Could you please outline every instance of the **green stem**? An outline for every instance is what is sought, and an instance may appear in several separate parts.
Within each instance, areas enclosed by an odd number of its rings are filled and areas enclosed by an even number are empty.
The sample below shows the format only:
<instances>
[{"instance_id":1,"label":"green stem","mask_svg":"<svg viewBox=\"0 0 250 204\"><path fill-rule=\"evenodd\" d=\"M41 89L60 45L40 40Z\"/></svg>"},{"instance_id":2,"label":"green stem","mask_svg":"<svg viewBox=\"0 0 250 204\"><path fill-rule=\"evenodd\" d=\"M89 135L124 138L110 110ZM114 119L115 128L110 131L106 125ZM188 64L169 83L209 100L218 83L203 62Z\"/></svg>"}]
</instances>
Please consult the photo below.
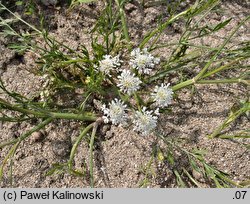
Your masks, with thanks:
<instances>
[{"instance_id":1,"label":"green stem","mask_svg":"<svg viewBox=\"0 0 250 204\"><path fill-rule=\"evenodd\" d=\"M20 118L22 117L17 118L5 117L0 117L0 121L15 122L20 122L29 120L32 118Z\"/></svg>"},{"instance_id":2,"label":"green stem","mask_svg":"<svg viewBox=\"0 0 250 204\"><path fill-rule=\"evenodd\" d=\"M36 28L25 21L20 17L16 14L14 13L6 7L0 2L0 6L2 7L14 16L16 17L14 18L16 18L25 24L29 27L32 28L32 29L40 34L42 34L42 32Z\"/></svg>"},{"instance_id":3,"label":"green stem","mask_svg":"<svg viewBox=\"0 0 250 204\"><path fill-rule=\"evenodd\" d=\"M74 120L87 121L92 122L96 120L98 118L92 113L86 113L86 115L81 114L65 113L59 113L51 112L49 113L50 117L57 119L70 119Z\"/></svg>"},{"instance_id":4,"label":"green stem","mask_svg":"<svg viewBox=\"0 0 250 204\"><path fill-rule=\"evenodd\" d=\"M196 81L195 78L185 81L180 83L172 87L173 91L177 91L178 90L194 84L207 84L224 83L242 83L248 85L250 84L250 82L249 80L239 79L232 79L214 80L200 80ZM211 71L205 74L200 78L205 78L210 76L221 71L225 69L227 69L232 65L243 59L244 58L239 58L229 63Z\"/></svg>"},{"instance_id":5,"label":"green stem","mask_svg":"<svg viewBox=\"0 0 250 204\"><path fill-rule=\"evenodd\" d=\"M250 85L250 80L236 79L225 79L221 80L201 80L195 83L198 84L212 84L227 83L243 83L247 85Z\"/></svg>"},{"instance_id":6,"label":"green stem","mask_svg":"<svg viewBox=\"0 0 250 204\"><path fill-rule=\"evenodd\" d=\"M138 97L137 93L134 93L134 95L139 112L140 110L141 112L141 108L139 96Z\"/></svg>"},{"instance_id":7,"label":"green stem","mask_svg":"<svg viewBox=\"0 0 250 204\"><path fill-rule=\"evenodd\" d=\"M38 125L22 135L20 137L10 141L0 144L0 149L8 145L14 144L18 142L18 141L22 141L32 134L33 133L38 131L44 127L48 124L54 119L52 118L48 118L42 122Z\"/></svg>"},{"instance_id":8,"label":"green stem","mask_svg":"<svg viewBox=\"0 0 250 204\"><path fill-rule=\"evenodd\" d=\"M78 58L80 59L72 59L65 61L61 61L57 64L62 65L66 65L74 63L83 62L90 62L90 60L84 59Z\"/></svg>"},{"instance_id":9,"label":"green stem","mask_svg":"<svg viewBox=\"0 0 250 204\"><path fill-rule=\"evenodd\" d=\"M93 161L94 157L93 153L94 141L96 133L98 127L98 123L97 122L95 123L94 124L91 136L90 145L90 165L89 163L90 169L90 184L93 189L94 187L94 182L93 167Z\"/></svg>"},{"instance_id":10,"label":"green stem","mask_svg":"<svg viewBox=\"0 0 250 204\"><path fill-rule=\"evenodd\" d=\"M129 34L127 24L125 13L122 5L120 4L119 0L115 0L116 3L119 8L119 12L122 24L122 26L125 38L129 43L130 41Z\"/></svg>"},{"instance_id":11,"label":"green stem","mask_svg":"<svg viewBox=\"0 0 250 204\"><path fill-rule=\"evenodd\" d=\"M6 164L8 160L11 156L15 150L18 143L18 141L16 144L12 146L12 147L8 153L7 155L2 162L1 166L0 167L0 182L2 179L3 175L3 171L4 167Z\"/></svg>"},{"instance_id":12,"label":"green stem","mask_svg":"<svg viewBox=\"0 0 250 204\"><path fill-rule=\"evenodd\" d=\"M249 80L237 79L231 79L215 80L202 80L195 82L194 78L189 80L185 81L174 86L172 88L173 91L177 91L178 90L186 87L191 85L198 84L211 84L228 83L243 83L249 86L250 82Z\"/></svg>"},{"instance_id":13,"label":"green stem","mask_svg":"<svg viewBox=\"0 0 250 204\"><path fill-rule=\"evenodd\" d=\"M228 69L233 65L242 60L246 58L240 57L242 58L239 58L230 62L227 64L219 67L209 72L208 72L201 77L201 78L205 78L210 76L223 70Z\"/></svg>"},{"instance_id":14,"label":"green stem","mask_svg":"<svg viewBox=\"0 0 250 204\"><path fill-rule=\"evenodd\" d=\"M201 162L203 163L201 164L208 166L210 168L211 168L209 164L208 164L202 159L196 155L191 152L188 151L182 147L176 144L169 140L168 140L161 135L159 134L156 135L160 138L166 143L177 148L178 149L182 152L183 152L187 155L190 156L195 159ZM222 175L219 176L223 177L221 178L227 182L232 184L237 187L243 187L230 179ZM216 169L214 170L217 172L219 172ZM216 180L213 181L216 182Z\"/></svg>"},{"instance_id":15,"label":"green stem","mask_svg":"<svg viewBox=\"0 0 250 204\"><path fill-rule=\"evenodd\" d=\"M81 114L67 113L49 112L41 112L23 108L16 106L7 102L2 99L0 99L0 105L1 105L10 110L12 110L20 112L28 115L32 115L35 116L39 118L47 118L49 117L55 119L68 119L84 121L95 121L97 118L94 114L90 113L86 113L85 115Z\"/></svg>"},{"instance_id":16,"label":"green stem","mask_svg":"<svg viewBox=\"0 0 250 204\"><path fill-rule=\"evenodd\" d=\"M197 28L200 23L207 15L211 13L211 11L217 4L215 1L211 6L211 7L206 9L206 11L196 22L192 27L193 27L193 28L187 27L186 28L182 35L181 36L179 40L179 44L172 52L172 53L169 58L168 62L170 62L174 56L176 53L176 51L180 49L180 47L184 45L184 43L188 42L189 40L189 38L194 31L194 28ZM187 23L190 19L190 16L187 21ZM195 7L198 5L194 6Z\"/></svg>"},{"instance_id":17,"label":"green stem","mask_svg":"<svg viewBox=\"0 0 250 204\"><path fill-rule=\"evenodd\" d=\"M151 154L150 160L149 161L146 166L145 174L145 178L143 179L143 183L139 186L142 187L146 187L146 186L148 182L149 177L151 172L150 173L151 168L154 158L154 154Z\"/></svg>"},{"instance_id":18,"label":"green stem","mask_svg":"<svg viewBox=\"0 0 250 204\"><path fill-rule=\"evenodd\" d=\"M223 124L221 125L216 129L215 130L210 136L207 137L212 138L219 136L222 130L226 128L228 126L240 116L244 113L250 110L250 103L246 103L244 106L237 111L235 112L223 122Z\"/></svg>"},{"instance_id":19,"label":"green stem","mask_svg":"<svg viewBox=\"0 0 250 204\"><path fill-rule=\"evenodd\" d=\"M83 138L92 127L93 129L93 127L95 123L92 123L86 127L81 133L74 144L71 150L70 157L68 163L69 169L72 169L74 156L76 152L77 148L82 140Z\"/></svg>"},{"instance_id":20,"label":"green stem","mask_svg":"<svg viewBox=\"0 0 250 204\"><path fill-rule=\"evenodd\" d=\"M0 148L2 148L7 145L14 144L5 158L2 163L0 169L0 181L3 175L3 169L7 162L9 158L13 156L16 151L16 150L21 142L31 135L32 133L37 131L43 128L53 120L52 118L48 118L41 123L24 134L22 135L18 138L9 142L4 143L0 144Z\"/></svg>"},{"instance_id":21,"label":"green stem","mask_svg":"<svg viewBox=\"0 0 250 204\"><path fill-rule=\"evenodd\" d=\"M46 37L51 41L53 41L59 44L69 50L74 53L75 53L77 52L73 50L67 46L60 42L55 39L52 39L50 36L44 36L44 33L35 27L31 25L22 19L21 17L14 13L6 7L0 2L0 6L6 10L11 14L17 19L19 20L26 25L38 33L38 34L43 35L43 36L46 40Z\"/></svg>"},{"instance_id":22,"label":"green stem","mask_svg":"<svg viewBox=\"0 0 250 204\"><path fill-rule=\"evenodd\" d=\"M233 36L246 21L250 19L250 16L248 16L248 17L241 21L241 22L233 31L229 36L223 43L218 50L213 56L211 59L211 60L208 61L204 67L200 72L194 79L196 80L194 81L198 81L201 77L202 78L205 73L206 73L208 69L214 61L218 56L222 50L230 40Z\"/></svg>"},{"instance_id":23,"label":"green stem","mask_svg":"<svg viewBox=\"0 0 250 204\"><path fill-rule=\"evenodd\" d=\"M202 187L199 183L199 182L194 179L185 168L182 168L183 171L188 177L197 187L202 188Z\"/></svg>"},{"instance_id":24,"label":"green stem","mask_svg":"<svg viewBox=\"0 0 250 204\"><path fill-rule=\"evenodd\" d=\"M165 29L168 25L172 23L176 20L182 16L187 14L191 9L192 8L190 8L186 10L171 18L160 26L149 33L145 39L144 37L144 39L141 43L139 47L142 49L149 40L155 35L159 32L160 32Z\"/></svg>"},{"instance_id":25,"label":"green stem","mask_svg":"<svg viewBox=\"0 0 250 204\"><path fill-rule=\"evenodd\" d=\"M185 81L174 86L172 88L173 91L177 91L177 90L181 89L190 85L193 85L194 84L194 80L190 79L190 80Z\"/></svg>"},{"instance_id":26,"label":"green stem","mask_svg":"<svg viewBox=\"0 0 250 204\"><path fill-rule=\"evenodd\" d=\"M246 138L250 139L250 135L219 135L221 136L217 136L221 139L242 139L242 138L246 139Z\"/></svg>"}]
</instances>

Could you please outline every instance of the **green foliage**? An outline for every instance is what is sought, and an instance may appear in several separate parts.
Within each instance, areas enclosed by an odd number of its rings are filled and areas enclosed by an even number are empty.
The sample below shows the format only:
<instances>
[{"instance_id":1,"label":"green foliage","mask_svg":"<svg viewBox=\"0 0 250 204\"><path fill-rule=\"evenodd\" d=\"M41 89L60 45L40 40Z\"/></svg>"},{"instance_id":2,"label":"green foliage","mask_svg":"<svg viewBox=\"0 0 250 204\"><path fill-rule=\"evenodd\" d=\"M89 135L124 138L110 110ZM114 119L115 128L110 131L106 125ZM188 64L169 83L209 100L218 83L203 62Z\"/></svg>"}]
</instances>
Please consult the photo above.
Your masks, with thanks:
<instances>
[{"instance_id":1,"label":"green foliage","mask_svg":"<svg viewBox=\"0 0 250 204\"><path fill-rule=\"evenodd\" d=\"M109 76L97 70L98 63L102 60L105 55L121 55L122 59L126 61L134 44L130 35L125 8L129 1L123 0L117 0L113 1L107 0L94 27L90 32L91 36L91 49L81 44L81 49L77 51L72 49L49 34L43 27L40 30L0 3L0 12L12 15L8 18L0 17L0 35L13 40L8 46L21 55L28 51L37 55L36 62L39 67L35 74L47 77L48 82L41 95L31 98L27 98L18 93L8 90L0 77L0 88L2 92L10 97L13 101L7 101L0 97L0 121L15 122L30 121L35 118L41 119L41 123L16 139L0 144L0 149L12 144L12 146L0 167L0 177L4 176L4 168L9 161L11 166L10 173L12 176L13 157L20 143L30 136L33 132L41 129L56 119L83 121L84 127L71 150L70 157L66 164L54 164L46 175L66 172L78 176L85 177L89 174L90 186L94 188L94 147L97 128L103 124L101 105L108 103L114 98L121 98L133 112L140 111L144 105L149 109L154 101L147 99L154 85L158 85L168 77L176 76L177 80L172 88L176 96L178 91L187 87L193 87L197 84L210 84L239 83L245 86L249 86L249 72L241 71L240 75L235 78L230 78L224 75L227 70L236 68L249 69L249 65L243 65L250 57L249 41L235 43L231 48L227 46L241 26L245 24L250 18L243 19L226 37L221 45L216 47L195 44L194 40L213 35L224 28L231 22L232 18L227 19L214 25L201 24L205 19L219 7L219 0L198 0L186 10L179 12L178 8L181 1L174 2L169 4L164 1L149 1L149 3L142 2L142 8L158 5L165 6L169 13L169 18L165 20L160 19L158 25L143 36L138 47L143 48L148 47L148 51L154 51L160 48L169 48L171 52L170 56L165 56L155 73L146 76L133 69L133 73L142 81L142 90L136 92L132 95L125 94L120 91L116 84L118 77L116 72ZM193 176L193 172L200 174L212 187L243 187L249 185L249 181L243 182L239 184L230 179L230 176L205 161L206 154L205 150L188 150L182 146L178 139L170 139L157 130L155 134L165 145L163 149L158 143L153 147L150 159L146 165L141 167L141 172L145 178L138 184L141 188L149 185L153 177L157 176L153 168L154 162L166 164L171 170L176 180L176 184L181 187L187 187L191 185L202 187L201 183ZM228 139L249 138L249 130L242 130L236 135L223 134L222 131L227 128L240 117L245 116L249 117L250 104L248 99L232 107L227 119L211 134L210 138L218 137L222 139ZM78 170L74 168L74 160L77 148L90 131L92 131L89 141L90 162L89 169ZM57 96L64 92L73 93L79 89L83 90L82 100L78 106L63 107L57 103ZM161 36L168 27L179 21L183 22L184 27L180 37L176 42L161 43ZM16 1L16 6L25 6L25 15L34 15L35 7L32 1ZM81 3L94 3L94 0L73 0L69 2L71 10ZM183 160L187 159L187 165L179 165L179 158L175 152L181 153ZM159 114L171 114L171 108L162 108ZM26 26L25 31L19 30L16 25L21 23ZM17 112L15 117L8 116L5 111ZM38 44L35 39L39 36L43 40L43 45ZM197 74L193 71L196 67L200 67ZM100 103L100 107L95 107L96 100ZM42 94L47 99L42 101ZM246 144L242 144L249 148Z\"/></svg>"}]
</instances>

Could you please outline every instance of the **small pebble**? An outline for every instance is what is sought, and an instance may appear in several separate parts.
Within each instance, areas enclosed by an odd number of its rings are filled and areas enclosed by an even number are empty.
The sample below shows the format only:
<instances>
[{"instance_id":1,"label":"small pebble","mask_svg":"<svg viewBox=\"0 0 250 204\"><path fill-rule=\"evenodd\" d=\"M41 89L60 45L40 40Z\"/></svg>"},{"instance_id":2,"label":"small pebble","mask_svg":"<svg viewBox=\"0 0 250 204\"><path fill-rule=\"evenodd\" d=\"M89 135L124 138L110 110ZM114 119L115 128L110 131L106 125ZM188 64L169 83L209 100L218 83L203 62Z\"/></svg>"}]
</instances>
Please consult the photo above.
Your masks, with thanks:
<instances>
[{"instance_id":1,"label":"small pebble","mask_svg":"<svg viewBox=\"0 0 250 204\"><path fill-rule=\"evenodd\" d=\"M56 141L52 143L52 150L55 155L64 158L62 157L66 157L69 156L72 146L72 144L70 142L66 141Z\"/></svg>"},{"instance_id":2,"label":"small pebble","mask_svg":"<svg viewBox=\"0 0 250 204\"><path fill-rule=\"evenodd\" d=\"M192 172L193 177L198 180L201 180L202 178L202 174L199 172L193 169Z\"/></svg>"},{"instance_id":3,"label":"small pebble","mask_svg":"<svg viewBox=\"0 0 250 204\"><path fill-rule=\"evenodd\" d=\"M34 132L31 137L32 142L38 142L43 140L45 136L45 132L43 131L37 131L39 132Z\"/></svg>"}]
</instances>

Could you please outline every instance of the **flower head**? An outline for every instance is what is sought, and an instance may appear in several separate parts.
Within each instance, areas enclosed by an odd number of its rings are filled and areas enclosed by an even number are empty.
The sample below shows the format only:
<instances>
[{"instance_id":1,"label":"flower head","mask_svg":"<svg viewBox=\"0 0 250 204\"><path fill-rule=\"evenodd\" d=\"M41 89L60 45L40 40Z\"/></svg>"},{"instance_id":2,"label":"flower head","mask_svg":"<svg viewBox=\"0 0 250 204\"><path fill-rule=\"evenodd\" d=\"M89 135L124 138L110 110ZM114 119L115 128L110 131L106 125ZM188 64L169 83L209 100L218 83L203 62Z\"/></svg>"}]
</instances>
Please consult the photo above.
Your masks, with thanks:
<instances>
[{"instance_id":1,"label":"flower head","mask_svg":"<svg viewBox=\"0 0 250 204\"><path fill-rule=\"evenodd\" d=\"M130 71L126 70L123 70L120 76L118 76L119 82L117 85L120 89L121 91L130 95L139 89L140 87L141 82L139 78L134 76L136 75L135 74L131 74Z\"/></svg>"},{"instance_id":2,"label":"flower head","mask_svg":"<svg viewBox=\"0 0 250 204\"><path fill-rule=\"evenodd\" d=\"M125 105L123 101L119 100L116 97L115 99L110 102L112 103L109 103L109 108L105 107L107 106L105 105L102 106L102 110L104 114L103 118L105 123L108 123L109 121L113 122L111 123L115 125L121 124L123 124L125 123L127 118L127 114L125 112L127 106Z\"/></svg>"},{"instance_id":3,"label":"flower head","mask_svg":"<svg viewBox=\"0 0 250 204\"><path fill-rule=\"evenodd\" d=\"M134 121L133 119L134 129L136 131L142 133L142 135L146 135L150 133L154 130L157 125L157 121L158 117L156 116L152 110L151 111L147 111L145 106L144 108L143 106L142 111L136 111Z\"/></svg>"},{"instance_id":4,"label":"flower head","mask_svg":"<svg viewBox=\"0 0 250 204\"><path fill-rule=\"evenodd\" d=\"M169 84L170 86L169 82L167 85L161 84L161 86L156 86L154 89L154 93L151 94L151 96L152 96L156 106L161 108L166 107L170 104L171 104L171 102L173 98L173 92L171 88L169 88Z\"/></svg>"},{"instance_id":5,"label":"flower head","mask_svg":"<svg viewBox=\"0 0 250 204\"><path fill-rule=\"evenodd\" d=\"M156 58L149 53L145 47L141 52L140 48L135 48L131 53L132 60L131 58L130 63L130 64L133 68L137 69L140 74L150 74L155 65L155 64L159 64L160 60L159 58Z\"/></svg>"},{"instance_id":6,"label":"flower head","mask_svg":"<svg viewBox=\"0 0 250 204\"><path fill-rule=\"evenodd\" d=\"M103 58L103 60L99 61L99 66L96 66L96 69L106 75L110 76L111 71L115 68L121 65L121 59L120 61L119 56L116 56L112 58L112 56L110 55L104 55Z\"/></svg>"}]
</instances>

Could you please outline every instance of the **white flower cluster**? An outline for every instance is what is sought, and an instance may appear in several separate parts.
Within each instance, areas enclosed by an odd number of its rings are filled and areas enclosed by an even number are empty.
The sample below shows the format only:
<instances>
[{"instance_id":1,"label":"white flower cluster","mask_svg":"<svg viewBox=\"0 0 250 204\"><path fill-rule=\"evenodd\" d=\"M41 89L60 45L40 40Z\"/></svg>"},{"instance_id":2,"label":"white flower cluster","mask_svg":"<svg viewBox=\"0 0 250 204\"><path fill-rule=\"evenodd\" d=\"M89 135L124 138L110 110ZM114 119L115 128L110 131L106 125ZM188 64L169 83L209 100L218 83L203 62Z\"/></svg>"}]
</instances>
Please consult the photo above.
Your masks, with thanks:
<instances>
[{"instance_id":1,"label":"white flower cluster","mask_svg":"<svg viewBox=\"0 0 250 204\"><path fill-rule=\"evenodd\" d=\"M153 101L154 101L156 106L161 108L166 107L170 104L171 104L171 102L173 98L173 92L171 88L169 88L170 84L168 83L167 85L161 84L161 86L156 86L154 90L154 93L151 94L152 98L153 96Z\"/></svg>"},{"instance_id":2,"label":"white flower cluster","mask_svg":"<svg viewBox=\"0 0 250 204\"><path fill-rule=\"evenodd\" d=\"M142 135L146 135L151 133L156 127L157 126L157 122L158 116L157 117L151 109L151 111L147 111L145 106L144 108L143 106L142 111L136 111L135 116L133 122L134 126L134 130L142 134Z\"/></svg>"},{"instance_id":3,"label":"white flower cluster","mask_svg":"<svg viewBox=\"0 0 250 204\"><path fill-rule=\"evenodd\" d=\"M144 50L140 50L140 48L135 48L131 53L132 60L131 58L130 63L130 64L133 68L137 69L140 74L149 74L153 71L152 70L156 64L159 64L160 60L159 58L156 58L149 53L147 49L147 48L142 49Z\"/></svg>"},{"instance_id":4,"label":"white flower cluster","mask_svg":"<svg viewBox=\"0 0 250 204\"><path fill-rule=\"evenodd\" d=\"M120 61L119 56L116 56L112 58L112 56L110 55L104 55L103 57L104 59L100 61L99 62L99 66L95 68L101 72L106 75L111 76L111 71L115 70L113 69L120 66L121 66L121 59Z\"/></svg>"},{"instance_id":5,"label":"white flower cluster","mask_svg":"<svg viewBox=\"0 0 250 204\"><path fill-rule=\"evenodd\" d=\"M153 93L151 93L150 97L153 102L155 110L150 110L146 107L142 107L142 109L138 110L133 110L127 109L127 105L123 101L116 98L109 103L108 108L104 104L102 108L104 122L106 123L110 122L115 125L123 125L130 121L134 126L134 130L144 135L152 133L157 126L157 122L159 114L159 108L164 108L168 106L171 102L173 98L173 92L169 84L165 85L161 83L161 86L155 86ZM137 69L139 74L150 74L155 65L159 63L159 58L156 58L149 53L146 48L141 51L138 47L131 52L131 56L130 65L132 65L132 68ZM130 96L134 93L138 91L142 82L136 75L136 74L129 70L123 69L116 79L117 85L121 92ZM109 55L105 55L103 60L99 61L99 66L97 70L103 73L108 76L115 71L114 69L121 65L121 61L120 61L118 56L113 58Z\"/></svg>"},{"instance_id":6,"label":"white flower cluster","mask_svg":"<svg viewBox=\"0 0 250 204\"><path fill-rule=\"evenodd\" d=\"M130 95L138 90L140 87L139 85L142 83L138 77L135 77L135 73L131 74L129 70L123 70L120 76L118 76L119 82L117 85L120 89L123 92L129 95Z\"/></svg>"},{"instance_id":7,"label":"white flower cluster","mask_svg":"<svg viewBox=\"0 0 250 204\"><path fill-rule=\"evenodd\" d=\"M123 101L119 100L116 98L110 103L109 104L109 108L106 107L106 105L103 105L102 110L104 114L103 118L105 123L108 123L109 121L113 122L111 123L115 125L121 124L124 124L126 122L127 118L126 112L125 111L127 106L125 105Z\"/></svg>"}]
</instances>

